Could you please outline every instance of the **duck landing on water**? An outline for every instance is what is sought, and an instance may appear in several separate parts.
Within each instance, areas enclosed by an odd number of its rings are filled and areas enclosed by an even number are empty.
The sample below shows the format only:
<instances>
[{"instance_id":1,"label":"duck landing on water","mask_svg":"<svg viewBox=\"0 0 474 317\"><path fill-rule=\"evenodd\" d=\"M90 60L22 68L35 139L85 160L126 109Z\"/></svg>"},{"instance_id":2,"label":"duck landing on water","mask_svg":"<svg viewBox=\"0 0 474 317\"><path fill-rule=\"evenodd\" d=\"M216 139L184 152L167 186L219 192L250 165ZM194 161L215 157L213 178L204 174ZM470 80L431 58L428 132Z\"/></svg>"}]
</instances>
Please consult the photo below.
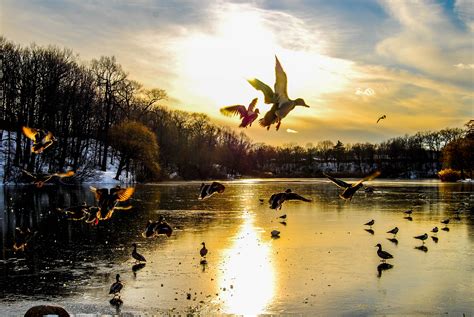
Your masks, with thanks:
<instances>
[{"instance_id":1,"label":"duck landing on water","mask_svg":"<svg viewBox=\"0 0 474 317\"><path fill-rule=\"evenodd\" d=\"M223 193L225 190L225 186L222 184L218 182L213 182L210 184L201 183L200 192L198 199L201 200L206 199L210 197L216 193Z\"/></svg>"},{"instance_id":2,"label":"duck landing on water","mask_svg":"<svg viewBox=\"0 0 474 317\"><path fill-rule=\"evenodd\" d=\"M325 173L322 174L339 187L345 190L338 196L345 200L351 200L353 196L358 190L364 186L363 182L372 180L373 179L379 176L382 173L379 171L377 171L353 184L347 183L339 179L333 177Z\"/></svg>"},{"instance_id":3,"label":"duck landing on water","mask_svg":"<svg viewBox=\"0 0 474 317\"><path fill-rule=\"evenodd\" d=\"M298 200L307 202L311 202L311 200L301 196L293 192L292 191L291 189L287 189L285 192L273 194L269 199L270 209L280 209L282 208L282 204L286 201L293 200Z\"/></svg>"}]
</instances>

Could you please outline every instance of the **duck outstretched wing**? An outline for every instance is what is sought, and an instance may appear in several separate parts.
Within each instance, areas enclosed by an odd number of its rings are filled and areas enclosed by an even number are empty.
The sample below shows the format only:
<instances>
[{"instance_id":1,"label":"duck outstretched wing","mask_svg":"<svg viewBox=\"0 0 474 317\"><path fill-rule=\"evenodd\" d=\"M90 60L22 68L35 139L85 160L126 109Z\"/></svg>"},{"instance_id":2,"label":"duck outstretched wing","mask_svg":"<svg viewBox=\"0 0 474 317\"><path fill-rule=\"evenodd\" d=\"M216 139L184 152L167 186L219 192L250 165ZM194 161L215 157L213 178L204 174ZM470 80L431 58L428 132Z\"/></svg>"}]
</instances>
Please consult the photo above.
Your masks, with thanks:
<instances>
[{"instance_id":1,"label":"duck outstretched wing","mask_svg":"<svg viewBox=\"0 0 474 317\"><path fill-rule=\"evenodd\" d=\"M257 101L258 103L258 98L254 98L251 102L248 107L248 111L252 111L253 112L255 108Z\"/></svg>"},{"instance_id":2,"label":"duck outstretched wing","mask_svg":"<svg viewBox=\"0 0 474 317\"><path fill-rule=\"evenodd\" d=\"M299 200L307 202L311 202L311 200L301 196L295 193L286 193L285 196L285 200Z\"/></svg>"},{"instance_id":3,"label":"duck outstretched wing","mask_svg":"<svg viewBox=\"0 0 474 317\"><path fill-rule=\"evenodd\" d=\"M25 136L32 140L36 142L36 136L38 132L38 129L28 127L24 126L23 125L22 130Z\"/></svg>"},{"instance_id":4,"label":"duck outstretched wing","mask_svg":"<svg viewBox=\"0 0 474 317\"><path fill-rule=\"evenodd\" d=\"M325 173L323 173L324 176L333 182L339 187L343 188L347 188L351 187L351 184L345 182L341 180L335 178Z\"/></svg>"},{"instance_id":5,"label":"duck outstretched wing","mask_svg":"<svg viewBox=\"0 0 474 317\"><path fill-rule=\"evenodd\" d=\"M264 101L266 104L270 104L274 102L275 96L275 95L272 89L267 85L259 80L255 78L247 80L256 90L259 90L263 92L264 96Z\"/></svg>"},{"instance_id":6,"label":"duck outstretched wing","mask_svg":"<svg viewBox=\"0 0 474 317\"><path fill-rule=\"evenodd\" d=\"M369 181L379 176L382 173L379 171L377 171L364 178L353 184L352 183L352 187L355 187L362 183L366 181Z\"/></svg>"},{"instance_id":7,"label":"duck outstretched wing","mask_svg":"<svg viewBox=\"0 0 474 317\"><path fill-rule=\"evenodd\" d=\"M246 116L247 114L247 110L245 106L241 105L234 105L230 106L224 107L220 109L221 114L222 114L226 116L231 116L240 115L240 118L242 118Z\"/></svg>"},{"instance_id":8,"label":"duck outstretched wing","mask_svg":"<svg viewBox=\"0 0 474 317\"><path fill-rule=\"evenodd\" d=\"M213 182L211 185L211 192L214 192L223 193L225 189L225 186L222 184L218 182Z\"/></svg>"},{"instance_id":9,"label":"duck outstretched wing","mask_svg":"<svg viewBox=\"0 0 474 317\"><path fill-rule=\"evenodd\" d=\"M275 55L275 77L276 79L274 87L275 93L277 95L278 101L279 103L284 102L289 100L287 93L287 76L282 67L277 57Z\"/></svg>"},{"instance_id":10,"label":"duck outstretched wing","mask_svg":"<svg viewBox=\"0 0 474 317\"><path fill-rule=\"evenodd\" d=\"M114 188L110 189L110 194L114 196L115 199L121 202L128 200L133 194L135 189L131 187L127 187L129 188Z\"/></svg>"}]
</instances>

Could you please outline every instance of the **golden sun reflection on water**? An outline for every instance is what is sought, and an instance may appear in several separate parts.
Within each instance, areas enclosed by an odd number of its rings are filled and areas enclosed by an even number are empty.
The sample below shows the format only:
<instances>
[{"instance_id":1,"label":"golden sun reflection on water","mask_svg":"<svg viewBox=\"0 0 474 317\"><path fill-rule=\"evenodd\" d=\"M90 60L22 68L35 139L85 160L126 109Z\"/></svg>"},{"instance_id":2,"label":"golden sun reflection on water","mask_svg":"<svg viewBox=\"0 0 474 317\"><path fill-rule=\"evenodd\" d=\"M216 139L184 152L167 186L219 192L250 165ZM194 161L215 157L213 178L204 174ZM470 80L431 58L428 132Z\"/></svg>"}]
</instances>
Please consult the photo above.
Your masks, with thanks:
<instances>
[{"instance_id":1,"label":"golden sun reflection on water","mask_svg":"<svg viewBox=\"0 0 474 317\"><path fill-rule=\"evenodd\" d=\"M224 313L237 314L254 315L264 313L267 306L270 302L275 292L275 271L271 260L271 241L265 241L261 240L262 230L254 226L254 217L250 215L245 218L240 230L235 236L233 245L228 249L224 251L223 258L223 262L220 269L219 284L220 288L227 290L222 292L223 308Z\"/></svg>"}]
</instances>

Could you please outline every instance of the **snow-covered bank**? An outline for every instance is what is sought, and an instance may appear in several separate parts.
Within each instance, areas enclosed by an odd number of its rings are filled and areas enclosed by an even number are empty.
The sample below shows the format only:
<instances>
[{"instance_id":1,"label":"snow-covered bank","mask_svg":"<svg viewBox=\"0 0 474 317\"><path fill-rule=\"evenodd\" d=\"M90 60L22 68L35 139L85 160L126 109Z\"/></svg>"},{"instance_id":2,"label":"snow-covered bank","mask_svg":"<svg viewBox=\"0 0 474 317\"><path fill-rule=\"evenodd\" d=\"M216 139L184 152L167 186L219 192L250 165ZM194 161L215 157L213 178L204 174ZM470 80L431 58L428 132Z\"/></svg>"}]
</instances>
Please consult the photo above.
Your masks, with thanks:
<instances>
[{"instance_id":1,"label":"snow-covered bank","mask_svg":"<svg viewBox=\"0 0 474 317\"><path fill-rule=\"evenodd\" d=\"M75 179L78 182L88 184L110 184L114 185L121 184L127 184L137 182L134 173L128 173L124 170L118 180L115 179L119 163L118 157L114 157L110 154L107 161L106 171L100 170L98 166L82 166L75 170L76 174ZM9 132L3 129L0 133L0 185L7 184L21 184L21 167L10 166L9 180L5 178L5 170L8 160L13 161L15 153L16 132ZM93 161L94 155L93 148L89 148L80 155L84 158L82 161L87 163ZM43 164L40 155L37 166L39 173L52 173L58 171L48 171L48 164ZM71 166L66 166L66 170L72 170L72 161L69 157L66 164L71 164ZM112 148L109 148L109 153L113 153ZM74 177L70 180L74 183Z\"/></svg>"}]
</instances>

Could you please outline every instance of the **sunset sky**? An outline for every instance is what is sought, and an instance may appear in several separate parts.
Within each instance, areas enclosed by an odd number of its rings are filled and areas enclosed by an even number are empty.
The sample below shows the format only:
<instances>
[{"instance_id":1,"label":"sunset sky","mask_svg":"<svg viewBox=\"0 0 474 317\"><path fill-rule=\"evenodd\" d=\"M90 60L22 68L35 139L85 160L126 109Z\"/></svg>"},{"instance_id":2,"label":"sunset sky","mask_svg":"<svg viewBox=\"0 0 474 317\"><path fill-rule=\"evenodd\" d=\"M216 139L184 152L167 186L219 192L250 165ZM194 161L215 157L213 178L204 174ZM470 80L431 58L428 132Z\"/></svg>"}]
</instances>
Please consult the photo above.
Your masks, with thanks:
<instances>
[{"instance_id":1,"label":"sunset sky","mask_svg":"<svg viewBox=\"0 0 474 317\"><path fill-rule=\"evenodd\" d=\"M84 62L105 55L114 55L131 77L149 88L164 88L171 98L162 103L170 108L206 113L217 123L237 127L239 119L223 117L218 111L221 106L236 104L248 104L254 97L259 97L258 107L263 113L271 107L263 103L263 95L245 81L254 76L273 87L275 54L279 57L288 77L288 92L290 99L303 98L311 108L298 107L283 122L280 131L267 131L256 124L244 131L256 142L265 142L277 145L293 142L303 145L327 139L349 143L369 141L378 142L388 138L424 130L435 130L447 127L460 127L474 116L474 7L472 0L444 1L343 1L197 1L122 0L106 1L72 0L1 0L1 32L7 39L23 45L35 42L40 45L50 44L73 49ZM388 116L378 124L374 122L383 114Z\"/></svg>"}]
</instances>

